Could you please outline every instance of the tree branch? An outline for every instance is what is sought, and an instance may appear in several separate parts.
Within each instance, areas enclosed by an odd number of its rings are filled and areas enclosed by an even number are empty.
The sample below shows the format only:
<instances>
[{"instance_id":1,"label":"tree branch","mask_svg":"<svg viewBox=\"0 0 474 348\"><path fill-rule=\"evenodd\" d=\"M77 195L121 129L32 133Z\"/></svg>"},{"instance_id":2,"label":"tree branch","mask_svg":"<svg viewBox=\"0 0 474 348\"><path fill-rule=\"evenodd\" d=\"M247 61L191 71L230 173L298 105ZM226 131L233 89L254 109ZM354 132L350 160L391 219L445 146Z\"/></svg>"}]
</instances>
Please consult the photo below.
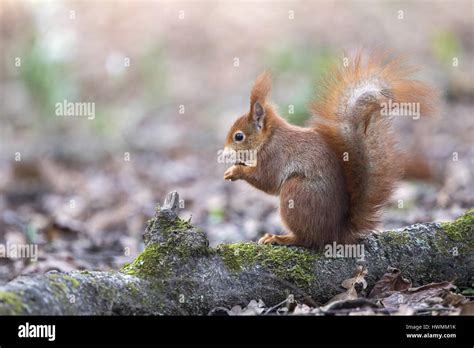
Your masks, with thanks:
<instances>
[{"instance_id":1,"label":"tree branch","mask_svg":"<svg viewBox=\"0 0 474 348\"><path fill-rule=\"evenodd\" d=\"M364 260L348 257L329 257L323 252L317 252L297 247L262 245L251 243L224 244L211 249L204 232L179 218L177 214L179 196L175 191L166 197L164 205L149 222L144 235L145 249L134 261L116 272L101 272L77 271L68 273L50 272L44 275L21 276L0 288L0 314L64 315L161 314L187 314L202 315L217 307L230 307L238 304L245 305L252 299L261 299L269 306L278 304L291 294L302 301L323 303L344 290L340 286L342 281L352 277L352 273L358 264L366 265L369 271L366 278L369 290L385 272L388 266L401 268L405 276L411 279L415 286L431 282L455 279L457 286L471 285L472 279L474 240L473 209L452 223L436 223L418 224L399 230L371 234L359 243L365 254Z\"/></svg>"}]
</instances>

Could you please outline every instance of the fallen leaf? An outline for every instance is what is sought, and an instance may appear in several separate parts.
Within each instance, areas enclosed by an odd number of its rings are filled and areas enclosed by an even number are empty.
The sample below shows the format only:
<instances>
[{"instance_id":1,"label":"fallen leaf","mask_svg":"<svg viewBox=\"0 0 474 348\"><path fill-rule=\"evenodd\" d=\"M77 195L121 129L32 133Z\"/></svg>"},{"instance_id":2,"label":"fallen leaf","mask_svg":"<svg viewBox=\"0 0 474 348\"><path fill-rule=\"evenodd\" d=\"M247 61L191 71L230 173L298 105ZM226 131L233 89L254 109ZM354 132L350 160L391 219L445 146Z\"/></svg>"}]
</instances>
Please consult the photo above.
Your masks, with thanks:
<instances>
[{"instance_id":1,"label":"fallen leaf","mask_svg":"<svg viewBox=\"0 0 474 348\"><path fill-rule=\"evenodd\" d=\"M293 312L294 315L306 315L311 313L313 309L313 308L310 307L304 304L298 304L295 308Z\"/></svg>"},{"instance_id":2,"label":"fallen leaf","mask_svg":"<svg viewBox=\"0 0 474 348\"><path fill-rule=\"evenodd\" d=\"M398 291L385 298L381 301L384 307L391 309L397 309L402 304L407 304L415 308L420 306L422 304L428 306L427 301L436 297L442 297L446 295L446 292L456 287L450 282L441 282L439 283L431 283L423 286L412 288L407 289L402 291Z\"/></svg>"},{"instance_id":3,"label":"fallen leaf","mask_svg":"<svg viewBox=\"0 0 474 348\"><path fill-rule=\"evenodd\" d=\"M443 289L449 290L454 289L457 287L452 284L452 282L444 281L445 282L431 283L427 284L417 287L411 287L407 289L407 292L413 292L411 293L429 290L445 290Z\"/></svg>"},{"instance_id":4,"label":"fallen leaf","mask_svg":"<svg viewBox=\"0 0 474 348\"><path fill-rule=\"evenodd\" d=\"M264 311L265 307L265 306L262 300L259 300L258 302L254 300L251 300L247 306L241 313L240 315L258 315L262 313Z\"/></svg>"},{"instance_id":5,"label":"fallen leaf","mask_svg":"<svg viewBox=\"0 0 474 348\"><path fill-rule=\"evenodd\" d=\"M344 301L348 300L357 299L358 297L357 292L354 287L353 285L352 287L345 291L345 292L338 294L329 300L325 305L320 308L326 311L332 303Z\"/></svg>"},{"instance_id":6,"label":"fallen leaf","mask_svg":"<svg viewBox=\"0 0 474 348\"><path fill-rule=\"evenodd\" d=\"M359 265L356 269L354 273L352 278L347 279L343 281L341 285L346 289L350 289L350 288L354 287L355 284L362 284L364 290L367 286L367 283L364 277L368 274L368 269L364 267Z\"/></svg>"},{"instance_id":7,"label":"fallen leaf","mask_svg":"<svg viewBox=\"0 0 474 348\"><path fill-rule=\"evenodd\" d=\"M367 287L367 283L364 278L368 272L367 268L359 265L354 272L352 277L343 281L341 284L346 290L345 292L338 294L329 300L322 308L327 308L327 306L335 302L344 301L346 300L357 299L358 295L354 285L358 284L362 284L364 289Z\"/></svg>"},{"instance_id":8,"label":"fallen leaf","mask_svg":"<svg viewBox=\"0 0 474 348\"><path fill-rule=\"evenodd\" d=\"M247 306L243 310L240 305L233 306L229 312L228 310L228 314L232 316L233 315L238 315L242 316L249 315L260 315L265 309L265 305L262 300L257 301L253 300L251 300Z\"/></svg>"},{"instance_id":9,"label":"fallen leaf","mask_svg":"<svg viewBox=\"0 0 474 348\"><path fill-rule=\"evenodd\" d=\"M403 277L400 270L392 267L388 267L387 271L377 283L375 284L368 297L371 298L382 298L386 297L390 295L395 291L402 291L408 289L411 285L411 281Z\"/></svg>"},{"instance_id":10,"label":"fallen leaf","mask_svg":"<svg viewBox=\"0 0 474 348\"><path fill-rule=\"evenodd\" d=\"M470 301L462 305L460 315L474 315L474 301Z\"/></svg>"},{"instance_id":11,"label":"fallen leaf","mask_svg":"<svg viewBox=\"0 0 474 348\"><path fill-rule=\"evenodd\" d=\"M443 305L447 306L451 306L458 307L463 305L469 302L462 294L454 293L450 291L446 291L446 293L443 297Z\"/></svg>"},{"instance_id":12,"label":"fallen leaf","mask_svg":"<svg viewBox=\"0 0 474 348\"><path fill-rule=\"evenodd\" d=\"M233 306L228 313L230 315L240 315L242 311L242 307L239 305L235 305L237 306Z\"/></svg>"}]
</instances>

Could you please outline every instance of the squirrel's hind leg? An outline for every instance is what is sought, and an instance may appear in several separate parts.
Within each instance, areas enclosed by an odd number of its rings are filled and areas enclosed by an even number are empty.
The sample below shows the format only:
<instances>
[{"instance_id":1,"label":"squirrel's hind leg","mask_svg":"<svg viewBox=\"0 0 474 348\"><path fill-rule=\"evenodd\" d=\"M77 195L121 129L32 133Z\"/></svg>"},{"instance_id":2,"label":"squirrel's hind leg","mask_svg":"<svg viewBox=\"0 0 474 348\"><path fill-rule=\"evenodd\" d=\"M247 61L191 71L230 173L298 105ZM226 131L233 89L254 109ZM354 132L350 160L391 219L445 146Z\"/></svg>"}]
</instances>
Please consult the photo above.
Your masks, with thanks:
<instances>
[{"instance_id":1,"label":"squirrel's hind leg","mask_svg":"<svg viewBox=\"0 0 474 348\"><path fill-rule=\"evenodd\" d=\"M321 190L321 185L316 182L309 179L297 176L293 176L285 181L282 186L280 193L280 212L281 220L286 230L292 238L292 245L314 248L324 245L325 240L332 240L335 238L331 234L331 227L334 223L335 217L331 212L331 204L335 204L334 198L336 195Z\"/></svg>"},{"instance_id":2,"label":"squirrel's hind leg","mask_svg":"<svg viewBox=\"0 0 474 348\"><path fill-rule=\"evenodd\" d=\"M265 244L272 243L282 245L292 245L296 244L297 240L296 241L296 236L292 234L280 235L275 235L267 233L263 236L263 237L259 239L258 244Z\"/></svg>"}]
</instances>

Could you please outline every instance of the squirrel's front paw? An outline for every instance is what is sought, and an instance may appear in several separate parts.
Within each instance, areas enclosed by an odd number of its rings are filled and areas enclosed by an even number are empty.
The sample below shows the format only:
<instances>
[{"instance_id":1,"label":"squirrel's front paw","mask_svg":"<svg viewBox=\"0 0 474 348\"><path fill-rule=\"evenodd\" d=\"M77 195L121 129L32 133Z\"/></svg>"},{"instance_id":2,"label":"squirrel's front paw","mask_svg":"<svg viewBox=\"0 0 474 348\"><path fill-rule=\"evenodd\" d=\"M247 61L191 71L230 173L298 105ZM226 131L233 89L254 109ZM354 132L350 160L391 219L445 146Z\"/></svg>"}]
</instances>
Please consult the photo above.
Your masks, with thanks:
<instances>
[{"instance_id":1,"label":"squirrel's front paw","mask_svg":"<svg viewBox=\"0 0 474 348\"><path fill-rule=\"evenodd\" d=\"M236 165L234 165L229 168L228 168L224 174L224 178L225 180L234 181L240 179L240 171L238 166Z\"/></svg>"}]
</instances>

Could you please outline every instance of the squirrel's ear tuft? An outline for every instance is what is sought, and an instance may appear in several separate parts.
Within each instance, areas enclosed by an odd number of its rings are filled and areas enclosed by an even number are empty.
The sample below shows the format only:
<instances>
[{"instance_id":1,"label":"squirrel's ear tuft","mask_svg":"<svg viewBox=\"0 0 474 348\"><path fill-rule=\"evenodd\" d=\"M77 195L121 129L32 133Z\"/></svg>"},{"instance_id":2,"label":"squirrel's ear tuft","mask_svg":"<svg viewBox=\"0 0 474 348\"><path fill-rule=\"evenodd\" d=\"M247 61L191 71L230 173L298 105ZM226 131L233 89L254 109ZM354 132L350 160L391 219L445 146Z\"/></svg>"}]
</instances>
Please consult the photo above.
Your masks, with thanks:
<instances>
[{"instance_id":1,"label":"squirrel's ear tuft","mask_svg":"<svg viewBox=\"0 0 474 348\"><path fill-rule=\"evenodd\" d=\"M264 107L266 102L267 97L270 92L271 88L271 74L267 71L265 71L259 75L256 80L254 84L251 92L250 101L250 111L253 112L254 110L254 105L257 101Z\"/></svg>"}]
</instances>

